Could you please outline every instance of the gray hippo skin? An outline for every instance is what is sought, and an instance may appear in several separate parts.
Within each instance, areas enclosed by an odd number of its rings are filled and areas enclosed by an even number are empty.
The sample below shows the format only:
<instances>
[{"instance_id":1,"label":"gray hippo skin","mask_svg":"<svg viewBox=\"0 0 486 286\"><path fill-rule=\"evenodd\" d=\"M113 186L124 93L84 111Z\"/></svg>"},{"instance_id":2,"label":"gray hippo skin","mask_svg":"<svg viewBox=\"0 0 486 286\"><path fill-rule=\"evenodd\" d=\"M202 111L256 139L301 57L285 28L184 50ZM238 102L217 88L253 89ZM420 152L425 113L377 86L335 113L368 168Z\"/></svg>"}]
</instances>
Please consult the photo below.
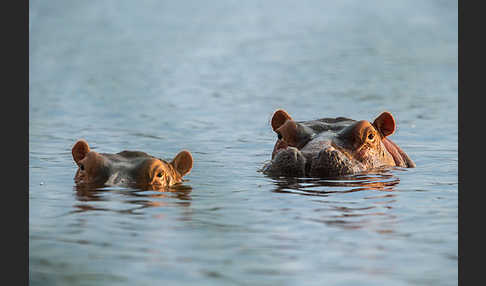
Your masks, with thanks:
<instances>
[{"instance_id":1,"label":"gray hippo skin","mask_svg":"<svg viewBox=\"0 0 486 286\"><path fill-rule=\"evenodd\" d=\"M81 139L76 142L72 148L72 153L73 159L78 166L74 179L77 184L118 185L137 184L135 185L151 186L168 187L182 182L182 177L186 175L191 171L193 164L193 159L191 153L185 150L178 153L172 161L168 162L143 152L137 151L123 151L115 154L99 153L91 150L87 142Z\"/></svg>"},{"instance_id":2,"label":"gray hippo skin","mask_svg":"<svg viewBox=\"0 0 486 286\"><path fill-rule=\"evenodd\" d=\"M395 132L396 125L392 114L388 112L381 113L372 123L365 120L358 121L343 117L333 118L325 118L307 121L295 122L285 110L279 109L273 115L271 123L273 129L277 134L278 138L272 153L272 160L263 167L263 172L269 175L280 176L315 177L333 177L359 173L379 168L396 166L401 167L415 167L415 164L404 151L389 139L386 137Z\"/></svg>"}]
</instances>

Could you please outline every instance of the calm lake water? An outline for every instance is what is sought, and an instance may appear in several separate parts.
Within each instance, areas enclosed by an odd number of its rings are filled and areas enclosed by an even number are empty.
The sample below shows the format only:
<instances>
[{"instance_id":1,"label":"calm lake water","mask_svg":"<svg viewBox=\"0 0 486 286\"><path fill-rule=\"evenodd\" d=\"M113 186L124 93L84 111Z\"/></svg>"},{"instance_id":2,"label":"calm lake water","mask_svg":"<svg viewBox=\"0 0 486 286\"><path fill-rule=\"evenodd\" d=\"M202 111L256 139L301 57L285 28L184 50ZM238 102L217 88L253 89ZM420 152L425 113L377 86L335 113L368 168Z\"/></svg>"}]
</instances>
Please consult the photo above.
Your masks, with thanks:
<instances>
[{"instance_id":1,"label":"calm lake water","mask_svg":"<svg viewBox=\"0 0 486 286\"><path fill-rule=\"evenodd\" d=\"M29 94L29 277L31 285L458 285L458 1L58 1L29 1ZM297 120L343 116L371 121L385 109L395 114L398 130L390 137L414 159L417 169L393 169L386 173L347 177L339 180L270 178L258 171L270 157L276 137L268 124L274 109L284 108ZM76 170L70 149L78 138L85 138L96 152L115 153L124 150L138 150L169 159L182 149L189 149L195 159L194 167L182 189L165 192L116 187L93 190L77 188L72 180Z\"/></svg>"}]
</instances>

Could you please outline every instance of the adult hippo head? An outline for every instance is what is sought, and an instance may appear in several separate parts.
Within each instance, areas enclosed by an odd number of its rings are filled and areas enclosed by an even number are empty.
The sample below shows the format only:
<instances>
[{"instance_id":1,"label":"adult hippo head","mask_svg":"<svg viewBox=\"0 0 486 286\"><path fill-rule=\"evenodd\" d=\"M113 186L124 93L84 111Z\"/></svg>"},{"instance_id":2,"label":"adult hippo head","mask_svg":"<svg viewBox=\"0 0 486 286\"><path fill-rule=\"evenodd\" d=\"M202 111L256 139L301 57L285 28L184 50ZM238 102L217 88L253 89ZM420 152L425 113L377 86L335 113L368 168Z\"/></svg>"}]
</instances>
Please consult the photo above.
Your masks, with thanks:
<instances>
[{"instance_id":1,"label":"adult hippo head","mask_svg":"<svg viewBox=\"0 0 486 286\"><path fill-rule=\"evenodd\" d=\"M308 121L295 122L285 110L279 109L273 115L271 122L272 128L277 134L278 138L272 154L272 160L264 166L263 172L270 175L284 176L321 177L332 177L363 172L378 168L395 166L402 167L415 167L415 164L403 150L386 137L395 132L395 120L390 112L382 112L372 123L365 120L358 121L343 117L333 118L325 118Z\"/></svg>"},{"instance_id":2,"label":"adult hippo head","mask_svg":"<svg viewBox=\"0 0 486 286\"><path fill-rule=\"evenodd\" d=\"M89 184L108 185L123 185L130 184L166 187L182 182L182 177L189 173L192 168L193 160L191 153L185 150L178 153L172 161L168 162L139 151L123 151L115 154L99 153L90 150L88 143L84 140L79 140L74 145L72 149L72 155L74 160L78 166L74 179L77 184L85 183Z\"/></svg>"}]
</instances>

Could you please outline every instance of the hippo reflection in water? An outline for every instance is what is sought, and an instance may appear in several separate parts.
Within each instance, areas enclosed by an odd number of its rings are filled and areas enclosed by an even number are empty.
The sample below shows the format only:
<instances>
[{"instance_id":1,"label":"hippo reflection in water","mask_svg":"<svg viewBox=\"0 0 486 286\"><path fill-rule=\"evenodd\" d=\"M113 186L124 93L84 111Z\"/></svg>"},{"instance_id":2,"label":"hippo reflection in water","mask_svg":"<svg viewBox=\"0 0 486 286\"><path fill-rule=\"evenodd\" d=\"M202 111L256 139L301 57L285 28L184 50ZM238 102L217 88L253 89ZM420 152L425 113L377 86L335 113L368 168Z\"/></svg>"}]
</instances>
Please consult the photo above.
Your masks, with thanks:
<instances>
[{"instance_id":1,"label":"hippo reflection in water","mask_svg":"<svg viewBox=\"0 0 486 286\"><path fill-rule=\"evenodd\" d=\"M272 128L277 134L278 138L272 154L272 160L263 167L263 172L270 175L279 176L322 177L333 177L359 173L379 168L395 166L402 167L415 167L415 164L404 151L387 137L395 132L396 125L392 114L388 112L381 113L372 123L365 120L358 121L343 117L333 118L325 118L308 121L295 122L285 110L279 109L273 115L271 122Z\"/></svg>"},{"instance_id":2,"label":"hippo reflection in water","mask_svg":"<svg viewBox=\"0 0 486 286\"><path fill-rule=\"evenodd\" d=\"M78 167L74 180L78 184L84 183L102 185L125 185L132 184L150 186L168 187L182 182L182 177L186 175L191 171L193 164L193 158L189 151L184 150L177 154L171 162L167 162L163 160L139 151L123 151L115 154L99 153L90 150L88 143L84 140L78 140L72 148L72 156Z\"/></svg>"}]
</instances>

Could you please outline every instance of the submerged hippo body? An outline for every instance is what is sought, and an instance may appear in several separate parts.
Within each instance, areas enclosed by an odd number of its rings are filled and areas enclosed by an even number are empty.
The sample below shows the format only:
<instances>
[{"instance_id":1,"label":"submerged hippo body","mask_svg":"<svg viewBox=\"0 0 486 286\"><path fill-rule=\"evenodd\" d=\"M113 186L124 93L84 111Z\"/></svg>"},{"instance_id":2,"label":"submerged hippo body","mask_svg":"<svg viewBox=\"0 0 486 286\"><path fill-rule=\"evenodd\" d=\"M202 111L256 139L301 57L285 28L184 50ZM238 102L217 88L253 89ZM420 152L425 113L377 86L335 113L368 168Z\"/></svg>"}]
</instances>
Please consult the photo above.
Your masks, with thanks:
<instances>
[{"instance_id":1,"label":"submerged hippo body","mask_svg":"<svg viewBox=\"0 0 486 286\"><path fill-rule=\"evenodd\" d=\"M123 151L115 154L99 153L90 150L88 143L84 140L78 140L72 148L72 155L74 160L78 166L74 179L77 184L118 185L125 185L129 184L146 185L166 187L182 182L182 177L191 171L193 163L193 159L191 153L185 150L178 153L170 163L140 151Z\"/></svg>"},{"instance_id":2,"label":"submerged hippo body","mask_svg":"<svg viewBox=\"0 0 486 286\"><path fill-rule=\"evenodd\" d=\"M395 131L395 121L390 112L384 112L377 117L373 123L364 120L358 121L343 117L333 118L324 118L315 120L298 122L293 120L286 111L280 109L275 112L271 121L272 128L279 135L272 154L272 160L264 166L263 172L270 175L285 176L320 177L332 177L363 172L378 168L395 166L402 167L415 167L415 163L410 159L408 155L387 137Z\"/></svg>"}]
</instances>

